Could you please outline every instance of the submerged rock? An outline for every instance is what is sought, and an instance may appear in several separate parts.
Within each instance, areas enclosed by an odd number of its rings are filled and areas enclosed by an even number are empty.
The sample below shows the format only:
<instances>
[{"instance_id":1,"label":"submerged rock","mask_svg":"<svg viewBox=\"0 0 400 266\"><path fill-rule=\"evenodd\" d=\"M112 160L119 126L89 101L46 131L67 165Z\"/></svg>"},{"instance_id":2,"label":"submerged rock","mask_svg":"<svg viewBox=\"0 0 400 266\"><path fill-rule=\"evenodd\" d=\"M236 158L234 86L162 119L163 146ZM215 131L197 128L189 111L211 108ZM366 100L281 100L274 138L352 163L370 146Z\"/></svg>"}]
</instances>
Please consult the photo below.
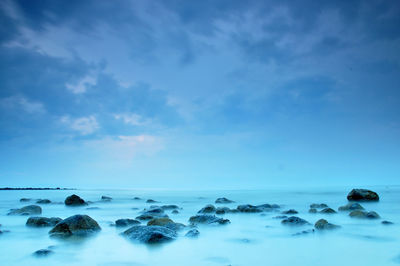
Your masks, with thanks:
<instances>
[{"instance_id":1,"label":"submerged rock","mask_svg":"<svg viewBox=\"0 0 400 266\"><path fill-rule=\"evenodd\" d=\"M240 212L249 213L254 213L263 212L263 209L253 205L247 204L243 205L241 205L237 206L237 210Z\"/></svg>"},{"instance_id":2,"label":"submerged rock","mask_svg":"<svg viewBox=\"0 0 400 266\"><path fill-rule=\"evenodd\" d=\"M85 209L88 210L98 210L102 208L97 207L89 207Z\"/></svg>"},{"instance_id":3,"label":"submerged rock","mask_svg":"<svg viewBox=\"0 0 400 266\"><path fill-rule=\"evenodd\" d=\"M172 220L168 218L155 218L151 220L146 224L149 226L157 225L158 226L164 226L172 230L177 231L185 227L186 226L180 223L176 223Z\"/></svg>"},{"instance_id":4,"label":"submerged rock","mask_svg":"<svg viewBox=\"0 0 400 266\"><path fill-rule=\"evenodd\" d=\"M288 217L289 216L284 215L281 215L273 217L273 219L284 219Z\"/></svg>"},{"instance_id":5,"label":"submerged rock","mask_svg":"<svg viewBox=\"0 0 400 266\"><path fill-rule=\"evenodd\" d=\"M119 219L115 221L115 226L118 227L124 227L134 225L140 224L140 221L133 219L125 218L127 219Z\"/></svg>"},{"instance_id":6,"label":"submerged rock","mask_svg":"<svg viewBox=\"0 0 400 266\"><path fill-rule=\"evenodd\" d=\"M219 204L223 204L234 203L234 201L226 198L224 197L220 198L217 198L215 202L215 203Z\"/></svg>"},{"instance_id":7,"label":"submerged rock","mask_svg":"<svg viewBox=\"0 0 400 266\"><path fill-rule=\"evenodd\" d=\"M331 214L336 213L336 211L331 208L325 208L321 210L320 213Z\"/></svg>"},{"instance_id":8,"label":"submerged rock","mask_svg":"<svg viewBox=\"0 0 400 266\"><path fill-rule=\"evenodd\" d=\"M215 206L214 206L210 204L207 205L197 212L200 213L214 213L216 210Z\"/></svg>"},{"instance_id":9,"label":"submerged rock","mask_svg":"<svg viewBox=\"0 0 400 266\"><path fill-rule=\"evenodd\" d=\"M311 208L310 210L309 208L309 213L317 213L317 209L315 208Z\"/></svg>"},{"instance_id":10,"label":"submerged rock","mask_svg":"<svg viewBox=\"0 0 400 266\"><path fill-rule=\"evenodd\" d=\"M379 201L379 197L377 193L373 191L365 189L354 189L347 195L347 199L350 201Z\"/></svg>"},{"instance_id":11,"label":"submerged rock","mask_svg":"<svg viewBox=\"0 0 400 266\"><path fill-rule=\"evenodd\" d=\"M35 256L40 257L44 257L50 255L54 253L52 250L48 249L41 249L36 251L32 254Z\"/></svg>"},{"instance_id":12,"label":"submerged rock","mask_svg":"<svg viewBox=\"0 0 400 266\"><path fill-rule=\"evenodd\" d=\"M293 234L293 236L299 236L308 234L313 233L316 231L313 229L308 229L310 230L306 230Z\"/></svg>"},{"instance_id":13,"label":"submerged rock","mask_svg":"<svg viewBox=\"0 0 400 266\"><path fill-rule=\"evenodd\" d=\"M347 211L360 210L364 210L364 208L358 203L351 202L343 206L341 206L337 209L340 211Z\"/></svg>"},{"instance_id":14,"label":"submerged rock","mask_svg":"<svg viewBox=\"0 0 400 266\"><path fill-rule=\"evenodd\" d=\"M101 198L102 201L104 201L108 202L112 200L112 198L107 196L104 196L104 194Z\"/></svg>"},{"instance_id":15,"label":"submerged rock","mask_svg":"<svg viewBox=\"0 0 400 266\"><path fill-rule=\"evenodd\" d=\"M189 218L189 222L193 225L200 224L226 224L230 223L230 220L217 217L214 215L200 214L202 215L196 215Z\"/></svg>"},{"instance_id":16,"label":"submerged rock","mask_svg":"<svg viewBox=\"0 0 400 266\"><path fill-rule=\"evenodd\" d=\"M195 238L199 236L200 232L196 229L192 229L188 231L185 235L186 237Z\"/></svg>"},{"instance_id":17,"label":"submerged rock","mask_svg":"<svg viewBox=\"0 0 400 266\"><path fill-rule=\"evenodd\" d=\"M218 214L223 214L231 212L229 211L231 210L227 207L217 207L215 213Z\"/></svg>"},{"instance_id":18,"label":"submerged rock","mask_svg":"<svg viewBox=\"0 0 400 266\"><path fill-rule=\"evenodd\" d=\"M38 204L49 204L52 202L48 199L40 199L35 202Z\"/></svg>"},{"instance_id":19,"label":"submerged rock","mask_svg":"<svg viewBox=\"0 0 400 266\"><path fill-rule=\"evenodd\" d=\"M87 204L83 199L78 196L74 194L72 195L67 197L64 202L66 206L78 206L87 205Z\"/></svg>"},{"instance_id":20,"label":"submerged rock","mask_svg":"<svg viewBox=\"0 0 400 266\"><path fill-rule=\"evenodd\" d=\"M310 205L311 210L312 208L316 209L321 208L327 208L328 206L327 204L323 203L317 204L319 203L314 203Z\"/></svg>"},{"instance_id":21,"label":"submerged rock","mask_svg":"<svg viewBox=\"0 0 400 266\"><path fill-rule=\"evenodd\" d=\"M133 200L141 200L141 198L139 197L134 197Z\"/></svg>"},{"instance_id":22,"label":"submerged rock","mask_svg":"<svg viewBox=\"0 0 400 266\"><path fill-rule=\"evenodd\" d=\"M379 219L380 217L376 212L372 211L369 212L360 210L356 210L349 213L349 216L353 218L357 218L374 219Z\"/></svg>"},{"instance_id":23,"label":"submerged rock","mask_svg":"<svg viewBox=\"0 0 400 266\"><path fill-rule=\"evenodd\" d=\"M58 222L62 221L62 219L57 217L53 217L49 218L45 217L31 217L27 219L26 226L35 227L44 227L55 226Z\"/></svg>"},{"instance_id":24,"label":"submerged rock","mask_svg":"<svg viewBox=\"0 0 400 266\"><path fill-rule=\"evenodd\" d=\"M145 202L148 203L156 203L159 202L152 199L149 199Z\"/></svg>"},{"instance_id":25,"label":"submerged rock","mask_svg":"<svg viewBox=\"0 0 400 266\"><path fill-rule=\"evenodd\" d=\"M385 220L381 222L382 224L387 225L392 225L395 223L388 221Z\"/></svg>"},{"instance_id":26,"label":"submerged rock","mask_svg":"<svg viewBox=\"0 0 400 266\"><path fill-rule=\"evenodd\" d=\"M166 242L176 239L177 235L176 231L175 231L163 226L151 225L153 226L146 226L136 225L123 232L123 235L131 240L133 240L149 244Z\"/></svg>"},{"instance_id":27,"label":"submerged rock","mask_svg":"<svg viewBox=\"0 0 400 266\"><path fill-rule=\"evenodd\" d=\"M285 225L298 226L303 225L310 224L309 222L303 219L296 216L291 216L281 221L282 224Z\"/></svg>"},{"instance_id":28,"label":"submerged rock","mask_svg":"<svg viewBox=\"0 0 400 266\"><path fill-rule=\"evenodd\" d=\"M176 205L164 205L160 207L162 208L160 209L167 210L175 210L180 208Z\"/></svg>"},{"instance_id":29,"label":"submerged rock","mask_svg":"<svg viewBox=\"0 0 400 266\"><path fill-rule=\"evenodd\" d=\"M20 202L28 202L32 200L29 198L22 198L21 197Z\"/></svg>"},{"instance_id":30,"label":"submerged rock","mask_svg":"<svg viewBox=\"0 0 400 266\"><path fill-rule=\"evenodd\" d=\"M34 215L41 214L42 212L42 210L40 206L34 205L28 205L30 206L26 206L19 209L11 209L8 215Z\"/></svg>"},{"instance_id":31,"label":"submerged rock","mask_svg":"<svg viewBox=\"0 0 400 266\"><path fill-rule=\"evenodd\" d=\"M179 214L179 211L178 210L174 210L170 213L177 214Z\"/></svg>"},{"instance_id":32,"label":"submerged rock","mask_svg":"<svg viewBox=\"0 0 400 266\"><path fill-rule=\"evenodd\" d=\"M328 221L324 219L321 219L317 221L314 226L317 230L330 230L340 228L340 226L329 223Z\"/></svg>"},{"instance_id":33,"label":"submerged rock","mask_svg":"<svg viewBox=\"0 0 400 266\"><path fill-rule=\"evenodd\" d=\"M65 237L73 235L85 236L91 234L95 233L101 230L101 229L97 222L93 219L87 215L74 215L63 220L56 225L49 233L52 236L60 236Z\"/></svg>"},{"instance_id":34,"label":"submerged rock","mask_svg":"<svg viewBox=\"0 0 400 266\"><path fill-rule=\"evenodd\" d=\"M288 209L290 210L284 211L283 210L282 214L296 214L299 212L293 209Z\"/></svg>"}]
</instances>

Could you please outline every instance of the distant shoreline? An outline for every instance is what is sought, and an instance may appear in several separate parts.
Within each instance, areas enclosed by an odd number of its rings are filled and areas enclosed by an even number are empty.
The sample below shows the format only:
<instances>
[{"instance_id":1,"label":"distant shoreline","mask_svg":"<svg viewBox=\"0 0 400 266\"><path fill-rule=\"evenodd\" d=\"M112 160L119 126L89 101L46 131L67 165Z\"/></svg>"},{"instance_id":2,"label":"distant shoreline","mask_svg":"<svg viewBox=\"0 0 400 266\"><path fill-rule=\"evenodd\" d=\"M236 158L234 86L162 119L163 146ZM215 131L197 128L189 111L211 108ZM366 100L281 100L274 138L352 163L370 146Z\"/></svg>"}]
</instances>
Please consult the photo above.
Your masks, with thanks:
<instances>
[{"instance_id":1,"label":"distant shoreline","mask_svg":"<svg viewBox=\"0 0 400 266\"><path fill-rule=\"evenodd\" d=\"M5 188L0 188L0 190L77 190L73 188L62 188L58 187L54 188L34 188L30 187L26 188L19 188L3 187Z\"/></svg>"}]
</instances>

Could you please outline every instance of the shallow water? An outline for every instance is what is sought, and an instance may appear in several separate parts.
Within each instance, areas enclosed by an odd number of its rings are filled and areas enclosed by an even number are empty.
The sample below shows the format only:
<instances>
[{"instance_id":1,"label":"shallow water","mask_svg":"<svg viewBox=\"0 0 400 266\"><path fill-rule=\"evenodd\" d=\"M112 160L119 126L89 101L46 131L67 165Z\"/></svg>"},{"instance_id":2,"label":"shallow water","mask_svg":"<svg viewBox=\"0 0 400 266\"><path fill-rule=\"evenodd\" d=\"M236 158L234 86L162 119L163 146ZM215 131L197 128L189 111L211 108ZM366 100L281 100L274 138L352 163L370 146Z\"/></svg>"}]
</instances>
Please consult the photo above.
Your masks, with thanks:
<instances>
[{"instance_id":1,"label":"shallow water","mask_svg":"<svg viewBox=\"0 0 400 266\"><path fill-rule=\"evenodd\" d=\"M365 209L377 211L383 219L375 220L363 220L350 218L347 211L334 214L308 214L310 203L325 203L334 209L347 203L346 196L351 187L338 188L312 189L299 191L285 189L246 191L158 191L110 190L44 191L0 191L0 230L11 230L0 235L0 265L276 265L327 265L364 265L400 265L400 187L369 187L380 195L380 203L361 203ZM196 240L183 237L187 230L183 230L175 241L158 245L148 245L131 242L118 234L128 228L120 229L109 225L119 218L135 218L143 208L153 205L176 204L182 208L178 215L165 211L174 221L186 224L189 218L205 205L214 202L217 197L226 197L237 202L230 204L214 204L233 208L240 204L251 204L276 203L282 206L281 210L292 209L299 211L298 216L314 224L318 219L323 218L342 227L338 230L293 236L297 232L313 228L313 226L290 227L281 225L280 220L272 218L280 212L226 214L222 217L230 219L231 224L219 226L199 226L200 235ZM34 199L45 198L57 203L41 205L43 211L42 216L66 218L75 214L87 214L96 220L102 228L101 232L94 236L86 239L70 239L62 240L49 237L48 232L51 228L30 228L25 226L27 216L7 216L9 209L22 207L34 203L20 203L19 199L24 197ZM66 207L63 203L65 197L72 194L77 194L86 200L95 202L89 207L100 207L96 210L89 210L84 207ZM35 250L53 246L54 253L44 258L39 258L32 255ZM103 194L114 199L110 202L98 202ZM156 204L145 203L145 199L151 198L160 202ZM382 220L393 221L394 225L381 225ZM136 195L144 200L132 200Z\"/></svg>"}]
</instances>

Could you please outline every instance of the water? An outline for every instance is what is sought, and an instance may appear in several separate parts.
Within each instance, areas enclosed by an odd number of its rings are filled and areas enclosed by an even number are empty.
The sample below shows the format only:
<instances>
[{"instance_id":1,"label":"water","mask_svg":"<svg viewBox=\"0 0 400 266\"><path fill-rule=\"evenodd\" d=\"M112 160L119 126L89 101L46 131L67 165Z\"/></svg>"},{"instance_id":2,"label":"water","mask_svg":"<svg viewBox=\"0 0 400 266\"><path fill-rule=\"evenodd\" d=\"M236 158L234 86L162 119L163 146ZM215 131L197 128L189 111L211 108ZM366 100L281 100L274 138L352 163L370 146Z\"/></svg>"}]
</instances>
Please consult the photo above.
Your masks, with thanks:
<instances>
[{"instance_id":1,"label":"water","mask_svg":"<svg viewBox=\"0 0 400 266\"><path fill-rule=\"evenodd\" d=\"M298 191L294 190L224 191L150 191L116 190L39 191L0 191L0 230L11 230L0 235L0 265L7 265L241 265L319 265L331 266L344 265L381 265L400 265L400 187L371 187L380 195L381 201L377 203L361 203L368 210L375 210L383 218L379 220L363 220L350 218L347 212L340 212L336 214L308 214L310 203L325 203L335 209L347 203L346 196L351 188L339 188L313 189ZM224 217L231 220L231 224L223 226L199 226L200 236L196 240L183 237L187 230L183 230L176 241L154 246L130 242L119 234L124 230L109 225L119 218L135 218L143 208L155 205L131 199L136 196L160 201L159 205L168 204L175 204L183 208L178 215L165 211L174 221L187 224L188 218L207 204L212 203L219 197L234 199L236 203L219 205L233 208L240 204L252 204L275 203L283 205L282 211L291 208L299 211L298 216L312 223L323 217L332 223L342 225L341 229L298 236L293 236L294 233L313 228L312 226L290 227L281 225L280 220L274 218L279 212L236 214L225 214ZM43 210L42 216L65 218L75 214L87 214L96 220L103 229L100 233L84 240L62 240L49 237L48 232L51 228L30 228L25 226L27 216L6 216L9 209L32 204L18 202L21 197L36 199L45 198L60 204L41 205ZM75 193L86 200L95 202L89 207L99 207L99 210L88 210L84 207L67 207L62 204L66 196ZM54 245L54 254L44 258L32 256L33 251ZM113 200L109 203L99 201L102 195L112 196ZM392 221L394 225L386 226L381 224L382 219ZM140 210L133 210L134 206Z\"/></svg>"}]
</instances>

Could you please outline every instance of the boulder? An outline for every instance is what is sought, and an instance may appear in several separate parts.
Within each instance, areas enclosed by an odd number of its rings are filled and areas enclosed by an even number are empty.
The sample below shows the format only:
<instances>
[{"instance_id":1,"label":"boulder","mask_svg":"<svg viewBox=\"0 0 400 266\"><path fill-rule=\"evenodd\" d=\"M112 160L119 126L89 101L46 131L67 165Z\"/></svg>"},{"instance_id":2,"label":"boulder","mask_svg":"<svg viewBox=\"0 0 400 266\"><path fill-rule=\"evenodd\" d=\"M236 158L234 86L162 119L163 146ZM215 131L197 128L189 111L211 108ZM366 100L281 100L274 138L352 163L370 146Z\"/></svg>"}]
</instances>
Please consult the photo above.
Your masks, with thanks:
<instances>
[{"instance_id":1,"label":"boulder","mask_svg":"<svg viewBox=\"0 0 400 266\"><path fill-rule=\"evenodd\" d=\"M234 203L234 201L226 198L224 197L220 198L217 198L215 202L217 204L223 204Z\"/></svg>"},{"instance_id":2,"label":"boulder","mask_svg":"<svg viewBox=\"0 0 400 266\"><path fill-rule=\"evenodd\" d=\"M40 199L35 202L38 204L49 204L52 202L48 199Z\"/></svg>"},{"instance_id":3,"label":"boulder","mask_svg":"<svg viewBox=\"0 0 400 266\"><path fill-rule=\"evenodd\" d=\"M28 205L30 206L26 206L19 209L11 209L8 215L34 215L41 214L42 212L42 210L40 206L34 205Z\"/></svg>"},{"instance_id":4,"label":"boulder","mask_svg":"<svg viewBox=\"0 0 400 266\"><path fill-rule=\"evenodd\" d=\"M207 205L197 212L200 213L214 213L216 210L215 206L214 206L210 204Z\"/></svg>"},{"instance_id":5,"label":"boulder","mask_svg":"<svg viewBox=\"0 0 400 266\"><path fill-rule=\"evenodd\" d=\"M244 204L246 205L241 205L237 206L237 210L240 212L249 213L256 213L263 212L263 208L260 208L260 207L248 204Z\"/></svg>"},{"instance_id":6,"label":"boulder","mask_svg":"<svg viewBox=\"0 0 400 266\"><path fill-rule=\"evenodd\" d=\"M177 231L185 227L186 226L180 223L176 223L170 219L168 218L154 218L147 223L148 226L163 226L175 231Z\"/></svg>"},{"instance_id":7,"label":"boulder","mask_svg":"<svg viewBox=\"0 0 400 266\"><path fill-rule=\"evenodd\" d=\"M188 231L185 235L186 237L195 238L199 236L200 232L196 229L192 229Z\"/></svg>"},{"instance_id":8,"label":"boulder","mask_svg":"<svg viewBox=\"0 0 400 266\"><path fill-rule=\"evenodd\" d=\"M229 211L231 210L227 207L217 207L215 213L218 214L223 214L231 212Z\"/></svg>"},{"instance_id":9,"label":"boulder","mask_svg":"<svg viewBox=\"0 0 400 266\"><path fill-rule=\"evenodd\" d=\"M372 219L379 219L380 217L376 212L372 211L369 212L360 210L356 210L349 213L349 215L350 217L355 218Z\"/></svg>"},{"instance_id":10,"label":"boulder","mask_svg":"<svg viewBox=\"0 0 400 266\"><path fill-rule=\"evenodd\" d=\"M175 231L163 226L151 225L153 226L146 226L136 225L121 233L126 237L131 240L137 241L150 244L156 243L160 243L170 241L176 239L177 235L176 231Z\"/></svg>"},{"instance_id":11,"label":"boulder","mask_svg":"<svg viewBox=\"0 0 400 266\"><path fill-rule=\"evenodd\" d=\"M65 200L65 205L70 206L80 206L87 205L87 204L83 199L78 196L74 194L70 196L68 196Z\"/></svg>"},{"instance_id":12,"label":"boulder","mask_svg":"<svg viewBox=\"0 0 400 266\"><path fill-rule=\"evenodd\" d=\"M57 217L53 217L49 218L45 217L31 217L27 219L26 226L35 227L46 227L55 226L58 222L62 221L62 219Z\"/></svg>"},{"instance_id":13,"label":"boulder","mask_svg":"<svg viewBox=\"0 0 400 266\"><path fill-rule=\"evenodd\" d=\"M35 256L40 257L44 257L50 255L54 253L52 250L46 249L41 249L36 251L32 254Z\"/></svg>"},{"instance_id":14,"label":"boulder","mask_svg":"<svg viewBox=\"0 0 400 266\"><path fill-rule=\"evenodd\" d=\"M332 214L337 212L331 208L325 208L321 210L320 213L328 214Z\"/></svg>"},{"instance_id":15,"label":"boulder","mask_svg":"<svg viewBox=\"0 0 400 266\"><path fill-rule=\"evenodd\" d=\"M327 204L323 203L318 203L320 204L316 203L314 203L310 205L310 208L318 209L319 208L327 208L328 206Z\"/></svg>"},{"instance_id":16,"label":"boulder","mask_svg":"<svg viewBox=\"0 0 400 266\"><path fill-rule=\"evenodd\" d=\"M354 189L347 195L347 199L350 201L379 201L379 197L377 193L373 191L365 189Z\"/></svg>"},{"instance_id":17,"label":"boulder","mask_svg":"<svg viewBox=\"0 0 400 266\"><path fill-rule=\"evenodd\" d=\"M140 224L140 221L134 219L130 219L126 218L127 219L119 219L115 221L115 226L118 227L126 227L128 226Z\"/></svg>"},{"instance_id":18,"label":"boulder","mask_svg":"<svg viewBox=\"0 0 400 266\"><path fill-rule=\"evenodd\" d=\"M339 228L340 226L329 223L328 221L324 219L321 219L317 221L314 226L317 230L330 230Z\"/></svg>"},{"instance_id":19,"label":"boulder","mask_svg":"<svg viewBox=\"0 0 400 266\"><path fill-rule=\"evenodd\" d=\"M283 210L282 214L296 214L299 212L293 209L288 209L290 210L284 211Z\"/></svg>"},{"instance_id":20,"label":"boulder","mask_svg":"<svg viewBox=\"0 0 400 266\"><path fill-rule=\"evenodd\" d=\"M337 209L340 211L347 211L360 210L364 210L364 208L358 203L351 202L343 206L341 206Z\"/></svg>"},{"instance_id":21,"label":"boulder","mask_svg":"<svg viewBox=\"0 0 400 266\"><path fill-rule=\"evenodd\" d=\"M309 213L317 213L317 209L315 208L311 208L310 210L309 208Z\"/></svg>"},{"instance_id":22,"label":"boulder","mask_svg":"<svg viewBox=\"0 0 400 266\"><path fill-rule=\"evenodd\" d=\"M49 233L52 236L56 236L67 237L72 235L85 236L95 233L101 230L101 229L97 222L93 219L87 215L74 215L63 220L56 225Z\"/></svg>"},{"instance_id":23,"label":"boulder","mask_svg":"<svg viewBox=\"0 0 400 266\"><path fill-rule=\"evenodd\" d=\"M310 224L309 222L301 218L295 216L291 216L281 221L281 222L283 225L298 226L303 225Z\"/></svg>"},{"instance_id":24,"label":"boulder","mask_svg":"<svg viewBox=\"0 0 400 266\"><path fill-rule=\"evenodd\" d=\"M199 224L227 224L231 222L227 219L225 219L217 217L214 215L200 214L202 215L196 215L189 218L189 220L190 224L194 225Z\"/></svg>"}]
</instances>

